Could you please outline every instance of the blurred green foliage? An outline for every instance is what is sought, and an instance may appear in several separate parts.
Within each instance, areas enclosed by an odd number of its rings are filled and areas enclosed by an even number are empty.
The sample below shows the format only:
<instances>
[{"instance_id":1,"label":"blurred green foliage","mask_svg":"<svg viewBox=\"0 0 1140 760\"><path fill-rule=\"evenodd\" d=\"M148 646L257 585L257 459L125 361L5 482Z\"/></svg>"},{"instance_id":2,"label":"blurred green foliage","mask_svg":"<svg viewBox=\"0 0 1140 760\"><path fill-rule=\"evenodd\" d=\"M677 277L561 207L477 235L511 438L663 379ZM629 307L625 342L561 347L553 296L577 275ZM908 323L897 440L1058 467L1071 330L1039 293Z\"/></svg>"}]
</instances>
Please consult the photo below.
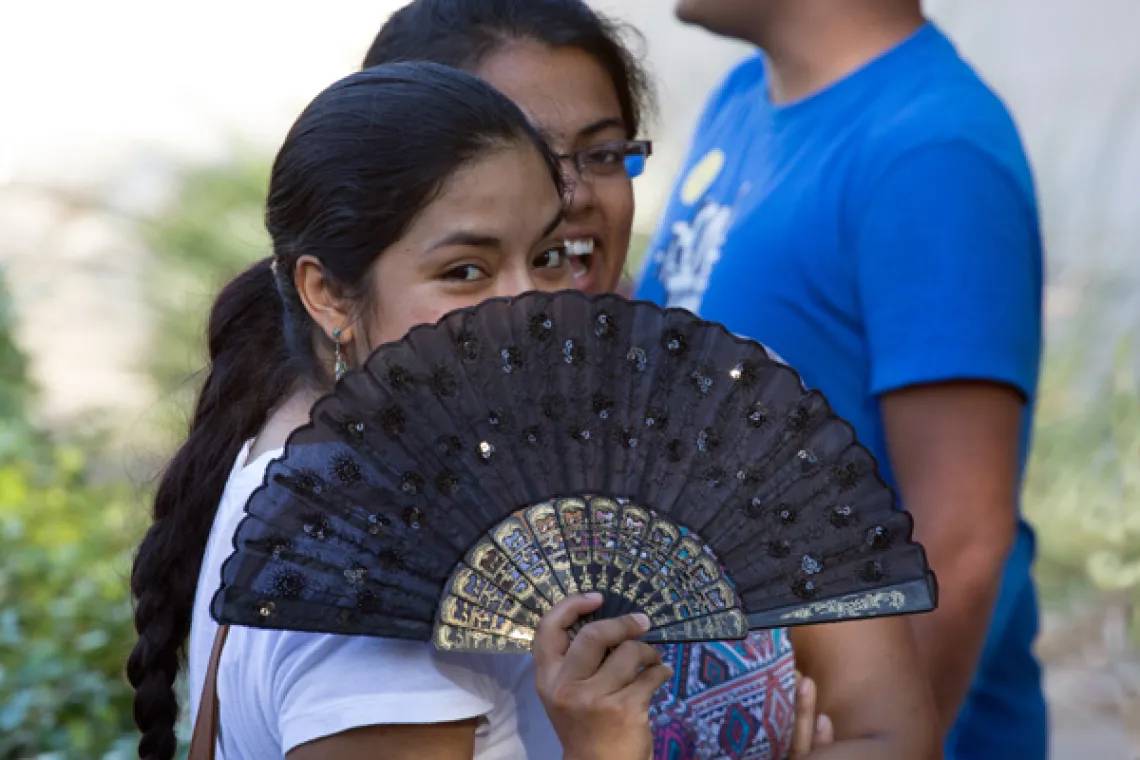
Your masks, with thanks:
<instances>
[{"instance_id":1,"label":"blurred green foliage","mask_svg":"<svg viewBox=\"0 0 1140 760\"><path fill-rule=\"evenodd\" d=\"M268 164L261 159L241 158L232 163L202 168L186 173L171 204L142 229L153 256L146 277L151 309L155 320L154 342L147 356L145 368L161 395L156 424L168 445L185 431L187 416L199 386L198 380L206 360L204 341L205 324L215 296L224 284L254 261L269 254L270 246L262 221L269 170Z\"/></svg>"},{"instance_id":2,"label":"blurred green foliage","mask_svg":"<svg viewBox=\"0 0 1140 760\"><path fill-rule=\"evenodd\" d=\"M34 398L24 359L14 342L8 300L0 288L0 536L0 759L41 757L80 758L129 757L132 739L131 691L123 675L123 664L134 639L127 585L132 545L138 532L129 524L130 489L124 485L96 483L90 475L82 447L57 443L27 422L27 404Z\"/></svg>"},{"instance_id":3,"label":"blurred green foliage","mask_svg":"<svg viewBox=\"0 0 1140 760\"><path fill-rule=\"evenodd\" d=\"M1028 514L1039 535L1040 560L1037 573L1046 599L1057 601L1089 586L1118 596L1122 591L1137 600L1140 587L1140 394L1134 373L1135 359L1130 343L1123 339L1116 344L1109 372L1101 376L1091 397L1081 390L1087 368L1079 359L1081 346L1062 343L1051 354L1045 369L1032 458L1026 480L1025 499Z\"/></svg>"}]
</instances>

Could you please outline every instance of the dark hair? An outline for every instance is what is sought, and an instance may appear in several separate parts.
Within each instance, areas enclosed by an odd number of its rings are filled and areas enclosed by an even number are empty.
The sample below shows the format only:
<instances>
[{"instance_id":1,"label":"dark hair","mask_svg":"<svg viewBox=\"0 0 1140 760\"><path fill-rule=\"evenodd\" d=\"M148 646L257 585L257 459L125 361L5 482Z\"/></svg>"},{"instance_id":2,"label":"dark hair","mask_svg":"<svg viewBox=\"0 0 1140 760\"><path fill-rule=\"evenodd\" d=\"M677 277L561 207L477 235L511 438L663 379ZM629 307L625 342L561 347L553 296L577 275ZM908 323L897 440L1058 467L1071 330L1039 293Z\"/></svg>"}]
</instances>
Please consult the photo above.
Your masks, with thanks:
<instances>
[{"instance_id":1,"label":"dark hair","mask_svg":"<svg viewBox=\"0 0 1140 760\"><path fill-rule=\"evenodd\" d=\"M472 71L490 54L513 41L532 40L554 48L566 47L579 49L593 57L609 75L615 88L629 137L637 136L653 106L653 94L649 77L639 60L625 43L625 36L641 37L632 28L595 11L581 0L415 0L393 14L377 35L364 59L364 68L398 60L426 60Z\"/></svg>"},{"instance_id":2,"label":"dark hair","mask_svg":"<svg viewBox=\"0 0 1140 760\"><path fill-rule=\"evenodd\" d=\"M329 342L302 306L292 278L298 258L308 253L319 258L326 276L352 296L363 293L376 257L400 238L458 168L490 151L528 142L545 157L553 184L561 193L559 164L519 109L504 96L474 76L431 63L399 63L350 75L319 94L294 123L273 164L265 220L273 243L273 258L259 261L223 288L212 309L208 325L209 368L186 440L167 467L154 499L154 522L141 543L131 577L138 641L128 660L127 674L135 689L134 716L141 733L139 757L149 760L173 758L178 704L173 687L189 631L196 588L209 533L233 463L245 441L257 435L276 404L301 382L327 383L330 379L315 347Z\"/></svg>"}]
</instances>

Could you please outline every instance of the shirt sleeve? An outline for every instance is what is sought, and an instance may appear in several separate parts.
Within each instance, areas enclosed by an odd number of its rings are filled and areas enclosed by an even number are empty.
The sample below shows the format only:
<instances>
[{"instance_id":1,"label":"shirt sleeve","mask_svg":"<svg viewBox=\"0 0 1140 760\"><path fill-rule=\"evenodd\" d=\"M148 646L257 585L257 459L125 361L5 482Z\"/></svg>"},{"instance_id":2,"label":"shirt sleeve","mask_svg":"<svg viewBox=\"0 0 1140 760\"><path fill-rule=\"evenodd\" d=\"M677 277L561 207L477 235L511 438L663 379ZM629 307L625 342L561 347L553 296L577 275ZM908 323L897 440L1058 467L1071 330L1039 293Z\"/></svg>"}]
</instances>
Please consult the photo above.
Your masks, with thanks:
<instances>
[{"instance_id":1,"label":"shirt sleeve","mask_svg":"<svg viewBox=\"0 0 1140 760\"><path fill-rule=\"evenodd\" d=\"M463 720L488 715L494 704L495 684L476 656L439 652L428 643L367 637L284 632L271 632L275 639L271 656L273 703L276 707L283 754L302 744L364 726L391 724L420 724Z\"/></svg>"},{"instance_id":2,"label":"shirt sleeve","mask_svg":"<svg viewBox=\"0 0 1140 760\"><path fill-rule=\"evenodd\" d=\"M988 380L1010 385L1031 397L1036 383L1041 341L1042 256L1036 209L1031 188L1024 187L996 159L967 142L951 142L920 146L895 159L876 180L855 224L858 293L864 315L870 360L870 390L877 395L912 385L958 380Z\"/></svg>"}]
</instances>

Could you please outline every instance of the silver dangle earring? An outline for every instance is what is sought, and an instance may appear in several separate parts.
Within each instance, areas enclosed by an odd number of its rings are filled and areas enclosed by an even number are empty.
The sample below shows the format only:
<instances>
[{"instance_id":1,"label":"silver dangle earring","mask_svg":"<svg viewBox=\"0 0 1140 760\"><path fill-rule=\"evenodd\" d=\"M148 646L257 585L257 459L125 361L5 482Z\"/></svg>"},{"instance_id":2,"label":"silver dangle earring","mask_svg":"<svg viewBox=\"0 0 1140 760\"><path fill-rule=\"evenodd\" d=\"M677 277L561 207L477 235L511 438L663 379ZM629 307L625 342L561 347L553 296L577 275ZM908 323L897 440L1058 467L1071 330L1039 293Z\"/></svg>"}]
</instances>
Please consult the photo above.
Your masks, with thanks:
<instances>
[{"instance_id":1,"label":"silver dangle earring","mask_svg":"<svg viewBox=\"0 0 1140 760\"><path fill-rule=\"evenodd\" d=\"M347 361L344 354L341 338L342 330L336 327L333 331L333 338L335 342L335 359L334 370L335 378L338 382L349 369Z\"/></svg>"}]
</instances>

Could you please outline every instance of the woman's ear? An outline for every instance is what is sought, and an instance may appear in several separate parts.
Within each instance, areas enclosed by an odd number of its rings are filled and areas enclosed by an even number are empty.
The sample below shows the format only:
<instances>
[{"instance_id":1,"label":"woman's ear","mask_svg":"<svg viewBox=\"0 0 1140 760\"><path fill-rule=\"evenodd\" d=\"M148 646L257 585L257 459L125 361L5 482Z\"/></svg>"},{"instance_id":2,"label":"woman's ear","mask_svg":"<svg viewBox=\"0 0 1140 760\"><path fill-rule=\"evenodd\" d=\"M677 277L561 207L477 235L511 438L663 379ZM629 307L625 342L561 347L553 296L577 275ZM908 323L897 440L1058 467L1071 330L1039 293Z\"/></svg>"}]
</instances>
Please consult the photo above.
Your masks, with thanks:
<instances>
[{"instance_id":1,"label":"woman's ear","mask_svg":"<svg viewBox=\"0 0 1140 760\"><path fill-rule=\"evenodd\" d=\"M326 275L320 261L312 255L303 255L297 261L294 271L294 282L301 301L308 313L330 340L334 340L334 332L340 330L336 335L342 343L352 341L352 332L348 301L341 296L339 289Z\"/></svg>"}]
</instances>

